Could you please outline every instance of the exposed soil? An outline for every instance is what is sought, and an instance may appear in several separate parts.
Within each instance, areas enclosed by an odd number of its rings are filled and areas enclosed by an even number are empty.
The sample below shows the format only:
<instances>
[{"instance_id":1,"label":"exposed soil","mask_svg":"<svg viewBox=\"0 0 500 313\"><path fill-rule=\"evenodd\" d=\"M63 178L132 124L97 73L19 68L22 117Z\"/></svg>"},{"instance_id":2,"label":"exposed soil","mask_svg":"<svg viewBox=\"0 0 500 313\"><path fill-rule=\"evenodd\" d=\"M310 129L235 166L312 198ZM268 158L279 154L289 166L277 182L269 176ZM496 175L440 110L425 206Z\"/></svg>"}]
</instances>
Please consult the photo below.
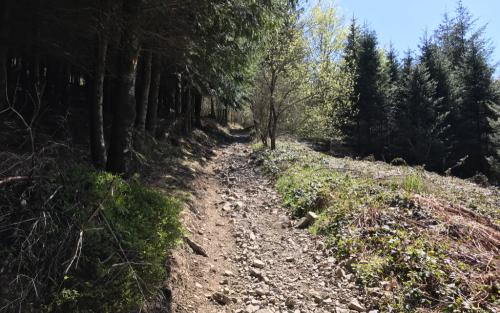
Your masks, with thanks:
<instances>
[{"instance_id":1,"label":"exposed soil","mask_svg":"<svg viewBox=\"0 0 500 313\"><path fill-rule=\"evenodd\" d=\"M191 239L205 250L208 257L195 254L188 244L181 245L173 254L170 286L172 290L172 308L175 313L248 312L264 313L269 312L348 312L365 311L364 302L355 286L351 276L338 266L335 259L327 254L323 238L311 235L307 230L295 228L272 185L252 162L249 145L241 143L236 143L215 149L215 156L203 166L192 165L197 174L190 187L194 196L190 210L185 211L183 219Z\"/></svg>"}]
</instances>

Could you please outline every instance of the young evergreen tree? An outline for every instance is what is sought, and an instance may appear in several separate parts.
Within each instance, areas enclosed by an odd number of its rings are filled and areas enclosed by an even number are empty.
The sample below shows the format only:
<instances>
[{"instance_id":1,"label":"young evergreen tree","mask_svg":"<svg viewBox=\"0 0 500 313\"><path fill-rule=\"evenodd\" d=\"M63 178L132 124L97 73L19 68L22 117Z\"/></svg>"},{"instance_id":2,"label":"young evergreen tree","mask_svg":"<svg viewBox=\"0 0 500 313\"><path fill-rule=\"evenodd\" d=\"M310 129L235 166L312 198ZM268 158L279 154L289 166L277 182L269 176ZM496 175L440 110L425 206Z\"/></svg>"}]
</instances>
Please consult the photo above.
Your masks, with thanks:
<instances>
[{"instance_id":1,"label":"young evergreen tree","mask_svg":"<svg viewBox=\"0 0 500 313\"><path fill-rule=\"evenodd\" d=\"M357 133L358 153L365 155L370 154L381 155L383 148L383 143L386 113L384 107L382 85L382 70L381 59L377 47L377 38L375 32L368 30L363 30L360 40L360 49L358 59L357 84L358 97L357 107L358 111L357 120Z\"/></svg>"},{"instance_id":2,"label":"young evergreen tree","mask_svg":"<svg viewBox=\"0 0 500 313\"><path fill-rule=\"evenodd\" d=\"M400 65L397 52L392 44L391 44L386 54L387 62L387 66L388 70L389 80L391 84L397 83L400 77Z\"/></svg>"},{"instance_id":3,"label":"young evergreen tree","mask_svg":"<svg viewBox=\"0 0 500 313\"><path fill-rule=\"evenodd\" d=\"M409 72L409 76L404 76L400 84L398 95L398 101L396 105L394 114L396 123L394 141L396 145L393 150L397 156L402 157L410 163L415 164L427 164L432 161L434 151L440 147L441 141L439 136L440 132L440 120L436 108L438 108L441 100L436 97L436 84L430 77L428 70L423 64L418 64L412 67L410 60L407 56L405 70Z\"/></svg>"},{"instance_id":4,"label":"young evergreen tree","mask_svg":"<svg viewBox=\"0 0 500 313\"><path fill-rule=\"evenodd\" d=\"M431 158L428 162L428 169L442 172L450 166L449 156L454 143L454 138L451 126L455 114L451 81L451 66L448 60L437 44L425 35L422 41L421 48L420 62L427 69L430 79L435 82L436 86L435 93L436 98L440 100L438 106L434 108L436 115L439 119L436 126L437 135L439 140L435 147Z\"/></svg>"},{"instance_id":5,"label":"young evergreen tree","mask_svg":"<svg viewBox=\"0 0 500 313\"><path fill-rule=\"evenodd\" d=\"M340 130L346 142L351 143L354 147L359 147L358 138L359 140L358 131L358 123L357 119L358 109L359 89L358 80L358 62L360 47L360 39L361 31L354 18L353 18L351 22L346 40L342 62L342 69L351 79L352 86L348 90L348 99L351 109L341 113L341 118L345 121Z\"/></svg>"},{"instance_id":6,"label":"young evergreen tree","mask_svg":"<svg viewBox=\"0 0 500 313\"><path fill-rule=\"evenodd\" d=\"M499 157L498 132L498 121L500 114L500 107L499 96L495 89L493 78L494 68L488 64L488 53L482 41L474 39L468 45L461 71L457 73L457 81L460 87L457 91L459 95L458 102L459 114L457 118L457 131L458 143L454 150L458 155L469 156L460 170L460 175L470 176L478 172L493 175L495 164L498 164Z\"/></svg>"},{"instance_id":7,"label":"young evergreen tree","mask_svg":"<svg viewBox=\"0 0 500 313\"><path fill-rule=\"evenodd\" d=\"M397 100L400 80L401 78L401 67L400 63L398 59L397 52L391 44L386 54L386 73L388 81L385 90L384 100L385 102L385 108L387 124L387 136L384 148L386 156L391 156L392 154L390 150L393 143L393 136L394 134L392 130L395 128L396 122L394 114L393 114L395 110L394 106Z\"/></svg>"}]
</instances>

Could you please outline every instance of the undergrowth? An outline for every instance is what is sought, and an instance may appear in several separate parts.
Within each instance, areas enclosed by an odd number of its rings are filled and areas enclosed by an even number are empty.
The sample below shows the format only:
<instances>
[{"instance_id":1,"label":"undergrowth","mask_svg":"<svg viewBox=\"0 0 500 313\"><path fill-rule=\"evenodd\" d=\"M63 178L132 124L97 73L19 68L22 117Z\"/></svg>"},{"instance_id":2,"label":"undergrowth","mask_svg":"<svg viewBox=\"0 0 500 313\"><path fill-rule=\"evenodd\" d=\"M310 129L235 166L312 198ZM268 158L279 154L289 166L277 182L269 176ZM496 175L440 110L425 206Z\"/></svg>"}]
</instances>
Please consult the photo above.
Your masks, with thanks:
<instances>
[{"instance_id":1,"label":"undergrowth","mask_svg":"<svg viewBox=\"0 0 500 313\"><path fill-rule=\"evenodd\" d=\"M108 173L94 171L84 167L78 167L67 171L34 180L9 185L0 193L1 212L0 227L1 241L0 260L10 260L1 264L0 279L3 283L0 302L0 311L45 312L129 312L139 310L145 301L156 294L165 277L164 263L168 252L181 236L181 225L179 219L182 203L142 184L138 177L126 180Z\"/></svg>"},{"instance_id":2,"label":"undergrowth","mask_svg":"<svg viewBox=\"0 0 500 313\"><path fill-rule=\"evenodd\" d=\"M285 204L297 218L309 211L322 213L310 231L327 237L331 252L339 261L343 261L354 274L358 283L366 290L370 306L384 312L414 312L420 310L430 310L448 312L490 312L499 307L499 282L493 278L496 272L495 263L490 261L489 267L477 266L477 261L458 257L463 243L436 229L450 227L437 219L427 210L419 205L414 199L416 194L425 196L434 189L423 170L404 166L397 167L397 175L367 175L366 162L359 161L359 167L353 166L354 162L347 159L338 159L314 152L300 144L287 142L278 146L276 152L257 147L256 154L260 164L276 181L276 186Z\"/></svg>"}]
</instances>

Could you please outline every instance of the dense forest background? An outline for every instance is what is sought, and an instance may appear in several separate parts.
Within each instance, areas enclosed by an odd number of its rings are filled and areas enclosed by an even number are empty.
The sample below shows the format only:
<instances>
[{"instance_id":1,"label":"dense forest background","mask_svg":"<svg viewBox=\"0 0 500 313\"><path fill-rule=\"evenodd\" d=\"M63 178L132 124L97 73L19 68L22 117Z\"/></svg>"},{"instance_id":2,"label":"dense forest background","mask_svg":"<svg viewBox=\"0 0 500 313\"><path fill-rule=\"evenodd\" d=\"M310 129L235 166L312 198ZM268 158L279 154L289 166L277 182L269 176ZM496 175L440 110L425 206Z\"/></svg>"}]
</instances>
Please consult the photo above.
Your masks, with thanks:
<instances>
[{"instance_id":1,"label":"dense forest background","mask_svg":"<svg viewBox=\"0 0 500 313\"><path fill-rule=\"evenodd\" d=\"M357 156L389 161L394 160L414 165L422 165L429 170L466 177L484 174L494 181L498 180L500 153L499 113L500 114L499 82L494 76L496 66L491 59L492 45L485 35L485 29L459 1L454 14L445 14L442 22L433 33L423 33L419 51L406 51L402 57L390 46L387 50L378 46L376 32L353 19L348 26L333 6L318 4L304 16L299 18L292 15L280 38L268 38L269 49L264 52L264 60L259 67L256 96L252 99L261 105L253 105L262 134L268 133L273 147L274 117L282 121L280 128L283 132L291 132L309 138L331 138L352 148ZM266 135L262 140L266 145ZM269 115L269 123L265 123Z\"/></svg>"}]
</instances>

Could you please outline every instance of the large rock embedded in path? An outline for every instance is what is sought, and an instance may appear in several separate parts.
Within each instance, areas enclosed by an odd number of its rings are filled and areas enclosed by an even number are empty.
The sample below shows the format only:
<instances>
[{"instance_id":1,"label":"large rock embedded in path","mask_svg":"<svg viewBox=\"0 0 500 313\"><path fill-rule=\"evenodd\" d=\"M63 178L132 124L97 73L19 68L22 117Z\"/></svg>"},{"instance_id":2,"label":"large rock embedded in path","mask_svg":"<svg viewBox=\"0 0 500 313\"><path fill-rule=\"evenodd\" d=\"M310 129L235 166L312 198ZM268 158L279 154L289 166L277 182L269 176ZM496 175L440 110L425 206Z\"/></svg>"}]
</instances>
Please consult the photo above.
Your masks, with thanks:
<instances>
[{"instance_id":1,"label":"large rock embedded in path","mask_svg":"<svg viewBox=\"0 0 500 313\"><path fill-rule=\"evenodd\" d=\"M208 255L205 250L202 246L196 243L187 237L183 237L185 241L188 245L196 254L201 255L205 257L208 257Z\"/></svg>"},{"instance_id":2,"label":"large rock embedded in path","mask_svg":"<svg viewBox=\"0 0 500 313\"><path fill-rule=\"evenodd\" d=\"M308 227L312 225L318 217L319 216L315 213L310 211L303 217L298 221L295 227L301 229L307 228Z\"/></svg>"}]
</instances>

